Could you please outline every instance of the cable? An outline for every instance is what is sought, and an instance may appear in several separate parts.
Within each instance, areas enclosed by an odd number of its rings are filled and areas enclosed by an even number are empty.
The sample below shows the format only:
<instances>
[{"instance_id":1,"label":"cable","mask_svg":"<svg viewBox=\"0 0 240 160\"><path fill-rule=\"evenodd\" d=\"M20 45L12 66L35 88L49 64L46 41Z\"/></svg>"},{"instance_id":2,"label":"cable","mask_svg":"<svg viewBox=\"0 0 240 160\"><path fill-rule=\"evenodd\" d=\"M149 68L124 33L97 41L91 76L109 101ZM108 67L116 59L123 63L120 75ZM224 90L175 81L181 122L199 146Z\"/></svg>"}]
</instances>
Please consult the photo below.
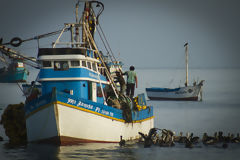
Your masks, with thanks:
<instances>
[{"instance_id":1,"label":"cable","mask_svg":"<svg viewBox=\"0 0 240 160\"><path fill-rule=\"evenodd\" d=\"M42 38L45 38L50 36L55 35L61 32L62 30L62 29L60 30L56 30L58 31L51 32L44 34L38 35L34 37L23 40L21 38L17 37L12 38L10 42L2 44L3 45L11 45L15 47L21 46L20 45L24 42L25 42L33 40L38 40ZM67 28L64 32L68 31L69 30L71 29L69 28Z\"/></svg>"}]
</instances>

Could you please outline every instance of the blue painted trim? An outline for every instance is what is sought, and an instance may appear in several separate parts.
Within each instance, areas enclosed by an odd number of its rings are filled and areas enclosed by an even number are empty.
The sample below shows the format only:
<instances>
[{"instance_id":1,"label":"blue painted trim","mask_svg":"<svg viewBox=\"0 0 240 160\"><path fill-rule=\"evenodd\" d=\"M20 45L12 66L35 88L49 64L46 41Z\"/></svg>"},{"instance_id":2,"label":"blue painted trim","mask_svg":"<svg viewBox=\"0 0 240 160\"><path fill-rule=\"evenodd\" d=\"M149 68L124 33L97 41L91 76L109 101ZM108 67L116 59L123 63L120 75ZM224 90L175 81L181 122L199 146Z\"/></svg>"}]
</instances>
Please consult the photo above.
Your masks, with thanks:
<instances>
[{"instance_id":1,"label":"blue painted trim","mask_svg":"<svg viewBox=\"0 0 240 160\"><path fill-rule=\"evenodd\" d=\"M29 102L25 102L24 111L25 109L25 116L33 112L39 108L52 102L55 100L53 96L52 98L52 93L50 93L45 95L44 95L40 97Z\"/></svg>"},{"instance_id":2,"label":"blue painted trim","mask_svg":"<svg viewBox=\"0 0 240 160\"><path fill-rule=\"evenodd\" d=\"M40 69L39 78L39 79L46 78L90 78L95 80L99 80L98 75L96 72L94 72L86 68L70 68L67 70L59 71L55 71L55 70L51 68L52 69ZM100 80L105 81L106 81L106 77L102 76L104 75L99 75L100 76Z\"/></svg>"},{"instance_id":3,"label":"blue painted trim","mask_svg":"<svg viewBox=\"0 0 240 160\"><path fill-rule=\"evenodd\" d=\"M179 90L180 90L180 88L176 88L172 89L168 88L146 88L146 91L157 92L175 92Z\"/></svg>"},{"instance_id":4,"label":"blue painted trim","mask_svg":"<svg viewBox=\"0 0 240 160\"><path fill-rule=\"evenodd\" d=\"M38 109L51 103L59 101L63 103L71 105L80 109L89 110L92 114L96 113L97 115L101 115L111 117L114 119L119 119L120 121L124 121L122 113L122 110L114 108L113 107L94 102L91 101L86 99L78 98L75 96L71 95L61 92L56 91L56 93L53 92L49 94L42 96L41 97L30 102L25 104L25 115L27 116L32 113L38 110ZM142 120L153 117L153 107L149 107L149 108L144 110L132 112L133 121L137 121Z\"/></svg>"},{"instance_id":5,"label":"blue painted trim","mask_svg":"<svg viewBox=\"0 0 240 160\"><path fill-rule=\"evenodd\" d=\"M87 56L93 58L94 56L94 55L93 51L89 50L87 50Z\"/></svg>"}]
</instances>

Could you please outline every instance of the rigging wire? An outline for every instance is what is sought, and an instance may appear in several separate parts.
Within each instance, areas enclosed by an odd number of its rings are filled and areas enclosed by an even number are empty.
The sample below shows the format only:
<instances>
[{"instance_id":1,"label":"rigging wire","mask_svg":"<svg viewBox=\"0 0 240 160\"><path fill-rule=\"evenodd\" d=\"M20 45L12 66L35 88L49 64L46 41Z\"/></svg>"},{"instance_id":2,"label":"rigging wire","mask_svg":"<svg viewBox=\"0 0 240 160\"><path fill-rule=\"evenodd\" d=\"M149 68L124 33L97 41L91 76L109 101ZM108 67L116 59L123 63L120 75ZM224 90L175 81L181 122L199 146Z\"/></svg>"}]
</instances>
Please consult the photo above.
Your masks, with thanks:
<instances>
[{"instance_id":1,"label":"rigging wire","mask_svg":"<svg viewBox=\"0 0 240 160\"><path fill-rule=\"evenodd\" d=\"M108 42L106 37L100 24L98 24L98 25L100 29L101 33L99 31L97 27L97 30L99 35L107 51L107 53L110 58L112 63L114 64L114 61L117 62L117 60L114 55L112 50ZM118 71L120 71L122 77L123 75L122 70L119 65L117 65L118 69ZM104 38L104 40L103 39L101 35L102 34ZM107 47L105 44L106 41ZM109 51L110 49L110 53ZM105 43L104 41L105 40Z\"/></svg>"},{"instance_id":2,"label":"rigging wire","mask_svg":"<svg viewBox=\"0 0 240 160\"><path fill-rule=\"evenodd\" d=\"M110 46L103 31L101 25L100 24L98 25L101 31L101 33L102 33L105 40L110 51L111 55L114 59L116 62L116 59Z\"/></svg>"},{"instance_id":3,"label":"rigging wire","mask_svg":"<svg viewBox=\"0 0 240 160\"><path fill-rule=\"evenodd\" d=\"M8 66L8 63L3 54L2 54L0 58L1 61L7 66Z\"/></svg>"},{"instance_id":4,"label":"rigging wire","mask_svg":"<svg viewBox=\"0 0 240 160\"><path fill-rule=\"evenodd\" d=\"M101 41L102 41L105 48L107 52L107 55L110 57L111 61L112 62L117 61L115 57L114 56L113 52L109 44L103 31L99 22L96 24L98 24L97 26L99 26L100 30L102 31L100 32L98 28L99 27L95 27L97 28L96 29L100 37ZM92 14L95 16L96 16L95 12L93 11L95 10L91 10ZM98 15L99 17L99 12ZM105 43L104 41L105 39ZM109 51L110 49L110 53Z\"/></svg>"},{"instance_id":5,"label":"rigging wire","mask_svg":"<svg viewBox=\"0 0 240 160\"><path fill-rule=\"evenodd\" d=\"M100 33L97 27L97 31L101 40L102 41L105 48L107 52L108 55L109 51ZM111 58L110 56L111 60L113 59Z\"/></svg>"},{"instance_id":6,"label":"rigging wire","mask_svg":"<svg viewBox=\"0 0 240 160\"><path fill-rule=\"evenodd\" d=\"M100 54L96 45L93 38L87 25L85 25L83 26L87 28L84 28L93 45L96 50L96 52L98 55L100 59L103 64L104 68L106 69L106 73L110 81L110 83L117 98L118 98L118 91L116 86L107 67L104 61L101 56L101 54Z\"/></svg>"},{"instance_id":7,"label":"rigging wire","mask_svg":"<svg viewBox=\"0 0 240 160\"><path fill-rule=\"evenodd\" d=\"M42 38L45 38L50 36L55 35L59 33L61 33L62 29L60 30L59 30L43 34L35 36L34 37L23 40L18 37L16 37L12 38L10 42L4 43L1 45L11 45L15 47L21 46L20 45L24 42L25 42L33 40L38 40ZM65 28L67 29L63 32L69 31L67 30L70 30L70 27L69 28Z\"/></svg>"},{"instance_id":8,"label":"rigging wire","mask_svg":"<svg viewBox=\"0 0 240 160\"><path fill-rule=\"evenodd\" d=\"M36 66L31 66L38 69L38 64L36 60L37 59L35 59L28 57L25 56L21 54L21 53L14 50L6 47L5 46L1 46L0 44L0 51L7 56L11 57L9 58L20 57L24 59L32 62L36 64Z\"/></svg>"},{"instance_id":9,"label":"rigging wire","mask_svg":"<svg viewBox=\"0 0 240 160\"><path fill-rule=\"evenodd\" d=\"M16 83L22 92L25 97L27 98L27 96L19 84L20 83Z\"/></svg>"}]
</instances>

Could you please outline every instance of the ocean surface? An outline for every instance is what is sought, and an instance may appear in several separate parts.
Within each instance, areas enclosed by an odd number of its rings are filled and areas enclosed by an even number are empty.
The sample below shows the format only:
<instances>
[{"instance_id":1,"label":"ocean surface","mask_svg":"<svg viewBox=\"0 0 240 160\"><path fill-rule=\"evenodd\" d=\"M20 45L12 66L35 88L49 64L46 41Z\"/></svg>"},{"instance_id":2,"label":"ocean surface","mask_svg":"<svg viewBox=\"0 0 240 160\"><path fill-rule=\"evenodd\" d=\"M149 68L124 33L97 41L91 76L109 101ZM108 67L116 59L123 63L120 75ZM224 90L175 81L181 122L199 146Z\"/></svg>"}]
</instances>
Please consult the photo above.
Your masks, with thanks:
<instances>
[{"instance_id":1,"label":"ocean surface","mask_svg":"<svg viewBox=\"0 0 240 160\"><path fill-rule=\"evenodd\" d=\"M147 101L148 105L154 106L155 127L163 129L170 129L178 134L181 130L185 135L187 131L194 133L194 135L202 137L203 133L205 132L211 135L218 131L223 131L224 135L231 133L235 134L240 133L240 69L191 69L189 75L189 82L205 80L203 88L203 101L195 102L161 101ZM201 143L197 144L191 149L185 148L184 145L178 144L171 148L154 146L150 148L145 148L140 144L129 144L122 148L117 144L101 144L95 143L70 146L57 146L45 144L29 144L25 146L8 146L8 139L4 133L4 129L0 125L0 134L4 139L0 144L0 160L23 160L48 159L59 160L94 159L139 160L147 159L152 160L199 160L227 160L235 160L240 158L240 144L229 144L228 148L224 149L219 145L206 146ZM136 70L140 87L136 89L136 93L145 93L145 87L167 87L171 88L183 86L185 79L185 69L138 69ZM8 103L1 101L0 108L1 115ZM20 93L19 97L23 96ZM8 84L10 89L10 84Z\"/></svg>"}]
</instances>

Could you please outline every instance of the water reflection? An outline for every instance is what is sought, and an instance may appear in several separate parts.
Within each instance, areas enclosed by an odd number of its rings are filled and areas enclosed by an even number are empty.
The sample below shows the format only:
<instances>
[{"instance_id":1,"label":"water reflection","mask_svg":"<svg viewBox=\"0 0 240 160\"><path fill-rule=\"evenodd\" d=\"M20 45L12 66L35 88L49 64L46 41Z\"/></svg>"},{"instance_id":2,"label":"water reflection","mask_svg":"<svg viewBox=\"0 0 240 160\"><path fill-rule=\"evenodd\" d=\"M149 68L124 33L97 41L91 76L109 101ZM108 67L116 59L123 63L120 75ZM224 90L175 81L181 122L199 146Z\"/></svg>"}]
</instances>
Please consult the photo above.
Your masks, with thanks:
<instances>
[{"instance_id":1,"label":"water reflection","mask_svg":"<svg viewBox=\"0 0 240 160\"><path fill-rule=\"evenodd\" d=\"M12 146L4 145L5 147L0 147L0 159L9 160L64 160L85 159L89 160L90 159L99 160L97 159L112 160L143 160L148 159L155 160L170 160L174 159L185 160L191 160L193 159L198 160L203 159L207 160L216 159L220 160L231 159L238 159L240 155L240 144L229 144L229 147L227 149L223 149L221 146L215 145L206 146L200 143L191 149L185 148L183 144L177 144L173 147L165 147L153 146L150 148L144 148L142 144L133 144L121 147L117 144L105 144L91 143L89 144L83 144L71 146L58 146L46 144L29 144L25 146Z\"/></svg>"},{"instance_id":2,"label":"water reflection","mask_svg":"<svg viewBox=\"0 0 240 160\"><path fill-rule=\"evenodd\" d=\"M85 144L72 146L61 146L59 147L60 149L57 157L61 160L75 159L125 159L134 160L136 159L133 151L131 150L135 148L132 146L130 146L122 148L117 144L111 144L113 143L108 144L90 143L89 144Z\"/></svg>"}]
</instances>

